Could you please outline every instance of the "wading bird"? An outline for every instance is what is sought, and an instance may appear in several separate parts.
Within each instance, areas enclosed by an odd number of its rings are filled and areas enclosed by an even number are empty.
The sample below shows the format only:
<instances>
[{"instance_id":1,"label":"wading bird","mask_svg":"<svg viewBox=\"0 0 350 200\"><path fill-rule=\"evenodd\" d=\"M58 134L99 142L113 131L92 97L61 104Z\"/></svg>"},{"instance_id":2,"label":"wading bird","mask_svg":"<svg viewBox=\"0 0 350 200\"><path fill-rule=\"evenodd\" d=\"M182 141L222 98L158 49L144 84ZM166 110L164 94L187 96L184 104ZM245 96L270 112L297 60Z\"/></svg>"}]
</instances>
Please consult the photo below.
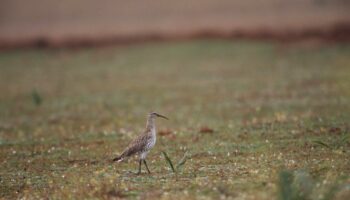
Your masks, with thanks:
<instances>
[{"instance_id":1,"label":"wading bird","mask_svg":"<svg viewBox=\"0 0 350 200\"><path fill-rule=\"evenodd\" d=\"M141 169L142 161L144 164L149 174L151 173L147 165L146 158L146 157L149 152L151 148L153 148L156 142L156 135L155 118L160 117L168 120L168 118L155 112L152 112L148 115L146 127L145 131L141 133L138 137L133 140L121 154L121 155L113 159L113 161L120 162L124 160L124 159L133 155L138 154L139 158L139 169L137 174L141 174Z\"/></svg>"}]
</instances>

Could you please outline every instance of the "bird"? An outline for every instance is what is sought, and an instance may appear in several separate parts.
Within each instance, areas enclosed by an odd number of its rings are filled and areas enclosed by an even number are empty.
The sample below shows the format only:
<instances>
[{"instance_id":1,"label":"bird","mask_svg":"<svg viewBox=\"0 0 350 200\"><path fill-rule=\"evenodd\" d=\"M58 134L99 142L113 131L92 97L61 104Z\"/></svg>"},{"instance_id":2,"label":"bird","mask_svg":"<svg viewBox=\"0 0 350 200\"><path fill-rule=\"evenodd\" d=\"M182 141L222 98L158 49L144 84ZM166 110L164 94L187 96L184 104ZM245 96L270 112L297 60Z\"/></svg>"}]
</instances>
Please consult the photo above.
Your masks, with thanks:
<instances>
[{"instance_id":1,"label":"bird","mask_svg":"<svg viewBox=\"0 0 350 200\"><path fill-rule=\"evenodd\" d=\"M148 167L146 160L147 155L149 152L154 146L156 142L156 137L157 133L156 132L155 119L158 117L163 118L167 120L169 120L168 118L155 112L150 112L147 117L147 121L145 130L133 140L128 145L121 154L112 160L114 162L121 162L125 159L133 155L138 155L139 157L139 168L137 174L141 174L141 166L143 162L145 166L149 175L151 173Z\"/></svg>"}]
</instances>

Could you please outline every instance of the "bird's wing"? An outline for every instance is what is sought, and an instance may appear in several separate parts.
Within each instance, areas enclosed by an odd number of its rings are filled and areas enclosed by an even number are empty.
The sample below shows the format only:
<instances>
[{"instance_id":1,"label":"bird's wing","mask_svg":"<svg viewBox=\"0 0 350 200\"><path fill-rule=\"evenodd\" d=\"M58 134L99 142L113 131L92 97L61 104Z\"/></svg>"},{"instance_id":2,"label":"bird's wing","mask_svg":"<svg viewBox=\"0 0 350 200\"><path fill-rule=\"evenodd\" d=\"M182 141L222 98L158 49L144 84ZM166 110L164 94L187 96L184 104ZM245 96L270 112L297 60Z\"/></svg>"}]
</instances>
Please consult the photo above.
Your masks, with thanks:
<instances>
[{"instance_id":1,"label":"bird's wing","mask_svg":"<svg viewBox=\"0 0 350 200\"><path fill-rule=\"evenodd\" d=\"M126 157L134 155L136 153L140 152L144 149L147 144L147 141L149 136L147 135L142 134L133 140L123 152L121 156L122 157Z\"/></svg>"}]
</instances>

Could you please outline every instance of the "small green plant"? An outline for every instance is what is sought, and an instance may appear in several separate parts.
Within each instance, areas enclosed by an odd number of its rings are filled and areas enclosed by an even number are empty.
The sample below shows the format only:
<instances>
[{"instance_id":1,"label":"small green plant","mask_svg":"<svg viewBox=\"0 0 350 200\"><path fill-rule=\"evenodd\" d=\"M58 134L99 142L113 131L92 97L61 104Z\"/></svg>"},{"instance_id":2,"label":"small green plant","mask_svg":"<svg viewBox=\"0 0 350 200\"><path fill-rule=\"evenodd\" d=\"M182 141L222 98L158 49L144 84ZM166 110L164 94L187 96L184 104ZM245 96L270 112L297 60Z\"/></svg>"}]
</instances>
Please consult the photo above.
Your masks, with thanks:
<instances>
[{"instance_id":1,"label":"small green plant","mask_svg":"<svg viewBox=\"0 0 350 200\"><path fill-rule=\"evenodd\" d=\"M170 168L174 174L175 172L176 176L177 174L181 168L186 162L188 158L189 157L187 152L185 152L183 156L178 163L174 166L174 165L170 158L166 152L162 151L162 153L167 163L169 164Z\"/></svg>"},{"instance_id":2,"label":"small green plant","mask_svg":"<svg viewBox=\"0 0 350 200\"><path fill-rule=\"evenodd\" d=\"M162 153L165 158L165 159L169 165L171 169L175 174L176 172L176 171L173 164L171 160L167 154L166 152L162 151Z\"/></svg>"},{"instance_id":3,"label":"small green plant","mask_svg":"<svg viewBox=\"0 0 350 200\"><path fill-rule=\"evenodd\" d=\"M319 146L322 146L327 148L331 150L334 150L339 149L346 145L346 144L349 140L350 136L350 134L344 134L341 136L336 138L329 142L325 142L320 140L317 140L313 141L313 143Z\"/></svg>"},{"instance_id":4,"label":"small green plant","mask_svg":"<svg viewBox=\"0 0 350 200\"><path fill-rule=\"evenodd\" d=\"M314 140L316 141L313 141L313 143L318 145L321 146L331 149L332 149L332 147L326 143L322 141L318 140Z\"/></svg>"},{"instance_id":5,"label":"small green plant","mask_svg":"<svg viewBox=\"0 0 350 200\"><path fill-rule=\"evenodd\" d=\"M283 200L290 200L294 199L292 197L293 190L292 187L293 177L292 173L289 171L281 171L279 175L279 187L280 199Z\"/></svg>"},{"instance_id":6,"label":"small green plant","mask_svg":"<svg viewBox=\"0 0 350 200\"><path fill-rule=\"evenodd\" d=\"M36 89L35 88L32 92L32 95L31 93L33 103L37 106L41 105L43 100L42 99L42 98Z\"/></svg>"},{"instance_id":7,"label":"small green plant","mask_svg":"<svg viewBox=\"0 0 350 200\"><path fill-rule=\"evenodd\" d=\"M188 151L186 151L183 156L178 163L177 162L176 169L177 171L181 169L181 168L186 162L188 160L189 156L187 152Z\"/></svg>"}]
</instances>

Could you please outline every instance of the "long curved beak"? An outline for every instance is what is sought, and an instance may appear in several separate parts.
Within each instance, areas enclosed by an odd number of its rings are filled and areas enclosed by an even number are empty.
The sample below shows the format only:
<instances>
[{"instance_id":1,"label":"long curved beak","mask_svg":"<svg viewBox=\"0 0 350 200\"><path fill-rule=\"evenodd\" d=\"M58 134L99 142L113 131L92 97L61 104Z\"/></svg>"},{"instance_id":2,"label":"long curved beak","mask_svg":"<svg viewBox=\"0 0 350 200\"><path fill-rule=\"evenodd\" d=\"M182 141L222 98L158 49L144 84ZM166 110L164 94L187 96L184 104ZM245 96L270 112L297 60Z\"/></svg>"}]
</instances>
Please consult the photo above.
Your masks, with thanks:
<instances>
[{"instance_id":1,"label":"long curved beak","mask_svg":"<svg viewBox=\"0 0 350 200\"><path fill-rule=\"evenodd\" d=\"M169 120L168 118L162 115L158 114L157 113L157 117L159 117Z\"/></svg>"}]
</instances>

